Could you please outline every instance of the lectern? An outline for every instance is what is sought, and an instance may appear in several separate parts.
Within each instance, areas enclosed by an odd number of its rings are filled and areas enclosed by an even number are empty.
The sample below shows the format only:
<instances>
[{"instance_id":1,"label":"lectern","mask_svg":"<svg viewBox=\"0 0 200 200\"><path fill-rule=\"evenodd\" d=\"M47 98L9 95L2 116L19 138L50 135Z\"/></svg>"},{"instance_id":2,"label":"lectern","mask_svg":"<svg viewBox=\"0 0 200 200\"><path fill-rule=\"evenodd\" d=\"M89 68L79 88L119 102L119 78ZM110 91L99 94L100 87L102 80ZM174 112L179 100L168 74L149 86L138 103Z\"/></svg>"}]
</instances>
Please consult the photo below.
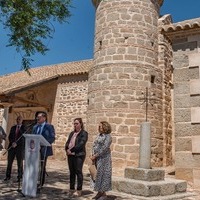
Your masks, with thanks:
<instances>
[{"instance_id":1,"label":"lectern","mask_svg":"<svg viewBox=\"0 0 200 200\"><path fill-rule=\"evenodd\" d=\"M39 171L40 155L40 146L51 146L49 142L41 135L29 134L24 134L25 140L25 160L23 177L22 188L22 192L25 196L36 197L37 189L37 183Z\"/></svg>"}]
</instances>

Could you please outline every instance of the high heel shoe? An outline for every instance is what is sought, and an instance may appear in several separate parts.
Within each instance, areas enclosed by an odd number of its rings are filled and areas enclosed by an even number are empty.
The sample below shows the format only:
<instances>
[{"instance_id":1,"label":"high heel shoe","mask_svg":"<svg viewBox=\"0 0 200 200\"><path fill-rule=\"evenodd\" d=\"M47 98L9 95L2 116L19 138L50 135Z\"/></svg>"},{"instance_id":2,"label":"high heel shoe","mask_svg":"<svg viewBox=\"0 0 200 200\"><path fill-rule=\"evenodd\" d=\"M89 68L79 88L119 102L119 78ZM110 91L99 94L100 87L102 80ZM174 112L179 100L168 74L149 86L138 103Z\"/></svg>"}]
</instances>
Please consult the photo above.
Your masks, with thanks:
<instances>
[{"instance_id":1,"label":"high heel shoe","mask_svg":"<svg viewBox=\"0 0 200 200\"><path fill-rule=\"evenodd\" d=\"M102 195L101 197L96 200L106 200L107 198L107 196L106 195Z\"/></svg>"},{"instance_id":2,"label":"high heel shoe","mask_svg":"<svg viewBox=\"0 0 200 200\"><path fill-rule=\"evenodd\" d=\"M106 197L106 193L104 192L99 192L91 199L100 200L101 197Z\"/></svg>"},{"instance_id":3,"label":"high heel shoe","mask_svg":"<svg viewBox=\"0 0 200 200\"><path fill-rule=\"evenodd\" d=\"M78 190L71 196L74 197L78 197L82 196L82 190Z\"/></svg>"},{"instance_id":4,"label":"high heel shoe","mask_svg":"<svg viewBox=\"0 0 200 200\"><path fill-rule=\"evenodd\" d=\"M70 189L68 193L68 197L72 197L75 192L75 190Z\"/></svg>"}]
</instances>

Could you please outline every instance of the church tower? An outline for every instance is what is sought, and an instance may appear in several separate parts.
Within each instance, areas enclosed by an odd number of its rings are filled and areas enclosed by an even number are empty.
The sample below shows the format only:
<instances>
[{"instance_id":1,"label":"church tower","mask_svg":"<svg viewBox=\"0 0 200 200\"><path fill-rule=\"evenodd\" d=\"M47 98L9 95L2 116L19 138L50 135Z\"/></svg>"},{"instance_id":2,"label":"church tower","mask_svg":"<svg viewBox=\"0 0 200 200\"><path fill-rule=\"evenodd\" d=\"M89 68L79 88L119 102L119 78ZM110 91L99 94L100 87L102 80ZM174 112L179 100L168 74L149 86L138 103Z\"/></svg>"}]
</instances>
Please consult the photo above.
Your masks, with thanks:
<instances>
[{"instance_id":1,"label":"church tower","mask_svg":"<svg viewBox=\"0 0 200 200\"><path fill-rule=\"evenodd\" d=\"M90 134L96 136L99 122L105 120L111 124L113 141L112 150L112 156L113 164L117 170L113 173L123 173L125 166L138 166L140 126L142 122L146 121L146 107L142 100L145 96L147 87L149 89L148 96L157 100L152 100L149 105L148 116L147 120L151 123L151 134L153 145L157 146L162 145L162 141L163 121L163 89L162 85L164 80L163 71L159 66L158 61L158 22L160 6L162 5L162 0L92 0L96 9L95 40L94 53L94 64L89 71L88 104L87 123L87 129ZM154 165L162 166L162 152L153 152L152 158ZM93 138L90 138L89 143L90 145Z\"/></svg>"}]
</instances>

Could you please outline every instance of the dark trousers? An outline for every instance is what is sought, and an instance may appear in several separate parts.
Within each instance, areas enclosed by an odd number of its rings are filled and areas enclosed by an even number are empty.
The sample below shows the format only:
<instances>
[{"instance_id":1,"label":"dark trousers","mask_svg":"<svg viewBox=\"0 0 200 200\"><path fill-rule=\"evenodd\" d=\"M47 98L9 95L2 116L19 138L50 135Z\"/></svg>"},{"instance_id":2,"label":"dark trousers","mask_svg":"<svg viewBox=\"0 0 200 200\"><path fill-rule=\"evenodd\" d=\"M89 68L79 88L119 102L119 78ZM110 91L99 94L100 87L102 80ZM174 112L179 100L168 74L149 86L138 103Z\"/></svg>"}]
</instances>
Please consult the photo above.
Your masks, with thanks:
<instances>
[{"instance_id":1,"label":"dark trousers","mask_svg":"<svg viewBox=\"0 0 200 200\"><path fill-rule=\"evenodd\" d=\"M76 176L77 178L77 190L82 190L83 180L83 172L82 172L84 160L85 160L85 156L78 156L78 157L71 155L69 155L68 158L68 163L70 174L70 189L73 190L75 189Z\"/></svg>"},{"instance_id":2,"label":"dark trousers","mask_svg":"<svg viewBox=\"0 0 200 200\"><path fill-rule=\"evenodd\" d=\"M43 158L41 156L40 167L40 173L39 178L40 180L39 181L41 186L43 186L45 182L46 170L47 157Z\"/></svg>"},{"instance_id":3,"label":"dark trousers","mask_svg":"<svg viewBox=\"0 0 200 200\"><path fill-rule=\"evenodd\" d=\"M16 156L17 161L18 175L17 177L20 178L22 178L23 170L23 155L22 148L16 147L17 148L12 148L8 150L7 167L6 173L6 177L9 177L10 179L11 175L13 162Z\"/></svg>"}]
</instances>

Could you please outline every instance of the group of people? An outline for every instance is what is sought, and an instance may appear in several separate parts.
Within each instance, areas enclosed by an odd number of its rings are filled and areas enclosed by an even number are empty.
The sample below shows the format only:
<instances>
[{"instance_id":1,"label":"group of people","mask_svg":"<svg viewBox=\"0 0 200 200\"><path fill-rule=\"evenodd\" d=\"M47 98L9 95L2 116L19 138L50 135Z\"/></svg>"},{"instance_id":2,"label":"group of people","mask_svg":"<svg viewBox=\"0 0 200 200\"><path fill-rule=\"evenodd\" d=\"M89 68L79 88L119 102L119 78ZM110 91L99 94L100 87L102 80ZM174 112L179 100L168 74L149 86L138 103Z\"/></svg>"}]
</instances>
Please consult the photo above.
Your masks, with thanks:
<instances>
[{"instance_id":1,"label":"group of people","mask_svg":"<svg viewBox=\"0 0 200 200\"><path fill-rule=\"evenodd\" d=\"M18 183L22 179L23 171L23 162L25 150L25 139L22 135L28 133L30 128L32 128L32 134L37 134L42 135L51 145L55 140L55 131L53 125L49 124L47 121L47 116L46 112L40 111L38 113L37 111L35 118L36 122L31 126L29 126L28 130L23 124L23 120L22 116L18 116L16 119L16 125L12 126L8 137L9 142L7 152L8 154L7 159L7 163L6 176L4 180L5 181L7 181L11 179L11 175L13 162L16 156L17 164L18 175L16 180ZM38 186L38 187L42 187L44 185L46 172L46 165L48 156L54 155L53 154L52 146L44 147L46 146L41 146L40 151L40 180Z\"/></svg>"},{"instance_id":2,"label":"group of people","mask_svg":"<svg viewBox=\"0 0 200 200\"><path fill-rule=\"evenodd\" d=\"M91 161L93 162L96 167L96 175L95 180L90 179L94 182L94 191L98 191L97 192L93 199L98 199L98 200L106 198L106 192L112 189L111 181L112 173L111 151L110 146L112 141L111 136L111 127L109 123L105 121L101 121L99 125L98 130L99 132L93 144L92 153L90 156ZM82 172L84 162L86 157L86 150L85 146L88 139L88 133L84 129L83 122L81 118L75 118L74 121L74 130L70 133L67 141L65 147L66 154L68 159L68 163L70 175L70 187L69 196L78 197L82 195L83 177L83 170ZM76 182L76 177L77 179L77 185ZM75 183L76 185L76 191L75 188Z\"/></svg>"},{"instance_id":3,"label":"group of people","mask_svg":"<svg viewBox=\"0 0 200 200\"><path fill-rule=\"evenodd\" d=\"M89 157L94 164L96 168L96 175L95 180L90 179L93 182L94 190L98 193L92 198L97 200L106 199L106 192L111 190L112 188L111 182L112 172L111 149L110 148L112 142L111 133L111 127L109 123L105 121L101 121L99 125L98 130L99 131L96 138L93 143L91 154ZM65 149L67 157L69 172L70 176L69 193L69 197L79 197L82 195L83 181L83 168L84 162L86 158L86 145L88 138L88 134L84 127L83 123L82 118L75 118L73 122L74 129L69 135L65 145ZM9 141L8 149L7 150L8 154L7 167L5 181L9 181L11 177L12 165L16 156L17 162L18 172L17 181L19 182L22 177L23 171L23 163L24 151L25 147L23 134L27 132L26 127L22 124L23 120L21 116L18 116L16 120L16 125L12 126L8 137ZM55 131L53 125L47 123L47 116L46 112L41 111L36 113L36 123L32 129L32 134L41 134L51 145L55 140ZM41 159L40 172L40 187L45 183L46 167L47 160L48 156L53 155L52 146L46 147L41 147L40 152Z\"/></svg>"}]
</instances>

